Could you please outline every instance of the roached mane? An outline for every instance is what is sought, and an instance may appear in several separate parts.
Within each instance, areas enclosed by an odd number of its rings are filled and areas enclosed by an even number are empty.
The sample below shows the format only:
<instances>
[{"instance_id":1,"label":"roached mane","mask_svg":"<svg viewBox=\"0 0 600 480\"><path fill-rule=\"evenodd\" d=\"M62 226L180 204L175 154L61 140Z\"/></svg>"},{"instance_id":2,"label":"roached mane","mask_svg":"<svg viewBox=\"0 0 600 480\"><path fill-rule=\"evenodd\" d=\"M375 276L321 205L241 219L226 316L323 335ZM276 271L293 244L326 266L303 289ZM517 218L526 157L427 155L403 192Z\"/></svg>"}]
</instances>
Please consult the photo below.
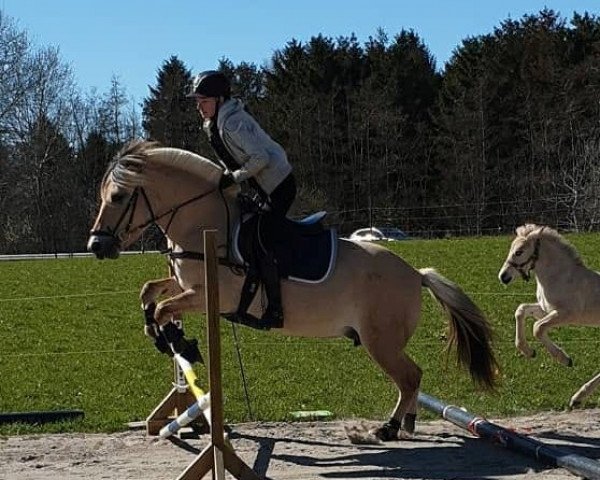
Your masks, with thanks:
<instances>
[{"instance_id":1,"label":"roached mane","mask_svg":"<svg viewBox=\"0 0 600 480\"><path fill-rule=\"evenodd\" d=\"M554 229L550 228L552 227L533 224L526 224L516 228L516 233L518 237L527 238L531 234L552 242L558 246L561 250L578 264L583 266L583 262L579 254L575 248Z\"/></svg>"},{"instance_id":2,"label":"roached mane","mask_svg":"<svg viewBox=\"0 0 600 480\"><path fill-rule=\"evenodd\" d=\"M121 149L109 166L102 183L104 183L109 175L114 182L128 188L139 186L145 183L144 167L148 164L156 164L184 171L201 177L212 183L217 183L222 173L222 169L211 161L192 152L176 148L161 147L159 143L138 139L130 142Z\"/></svg>"}]
</instances>

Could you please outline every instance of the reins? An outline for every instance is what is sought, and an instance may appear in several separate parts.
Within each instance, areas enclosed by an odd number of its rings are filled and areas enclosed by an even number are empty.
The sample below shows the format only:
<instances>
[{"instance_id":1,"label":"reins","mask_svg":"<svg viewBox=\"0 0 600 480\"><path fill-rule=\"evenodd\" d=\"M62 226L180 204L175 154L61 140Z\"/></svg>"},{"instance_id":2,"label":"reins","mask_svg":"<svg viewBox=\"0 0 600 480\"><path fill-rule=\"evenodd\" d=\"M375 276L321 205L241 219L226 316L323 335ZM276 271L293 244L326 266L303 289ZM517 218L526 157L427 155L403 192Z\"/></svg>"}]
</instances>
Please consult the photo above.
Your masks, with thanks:
<instances>
[{"instance_id":1,"label":"reins","mask_svg":"<svg viewBox=\"0 0 600 480\"><path fill-rule=\"evenodd\" d=\"M226 243L227 254L225 258L221 257L217 257L218 264L228 267L236 274L243 274L243 267L229 260L230 256L230 246L232 242L230 228L230 213L229 206L225 198L221 189L219 189L220 196L224 204L226 212L227 237L227 245ZM203 252L189 251L179 251L175 252L170 248L160 253L166 254L170 260L183 259L188 259L200 261L205 261L205 255ZM164 233L164 237L172 220L171 218Z\"/></svg>"},{"instance_id":2,"label":"reins","mask_svg":"<svg viewBox=\"0 0 600 480\"><path fill-rule=\"evenodd\" d=\"M165 228L164 232L159 228L162 234L165 238L175 216L180 209L207 196L216 190L216 188L211 189L203 193L193 197L177 205L158 215L155 214L151 204L143 187L135 187L133 192L124 211L121 214L115 226L112 230L92 230L89 234L99 236L108 236L118 241L120 240L115 234L129 211L129 218L124 232L129 232L148 227L150 225L155 225L158 227L157 221L171 213L171 216ZM137 207L140 191L150 214L150 218L146 221L132 228L131 225Z\"/></svg>"}]
</instances>

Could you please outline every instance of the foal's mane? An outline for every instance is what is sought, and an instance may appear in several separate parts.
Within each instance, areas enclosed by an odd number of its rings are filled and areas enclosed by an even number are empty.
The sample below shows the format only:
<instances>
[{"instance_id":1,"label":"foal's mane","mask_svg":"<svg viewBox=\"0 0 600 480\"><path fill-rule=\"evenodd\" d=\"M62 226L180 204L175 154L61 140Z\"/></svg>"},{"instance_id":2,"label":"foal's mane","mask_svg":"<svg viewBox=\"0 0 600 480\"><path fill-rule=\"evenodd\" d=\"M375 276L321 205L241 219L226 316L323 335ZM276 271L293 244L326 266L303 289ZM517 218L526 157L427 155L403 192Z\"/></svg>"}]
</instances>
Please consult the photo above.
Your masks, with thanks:
<instances>
[{"instance_id":1,"label":"foal's mane","mask_svg":"<svg viewBox=\"0 0 600 480\"><path fill-rule=\"evenodd\" d=\"M533 224L526 224L516 228L516 233L518 237L527 238L530 234L534 234L538 237L551 242L558 246L561 251L572 260L579 265L583 265L583 262L579 254L573 245L572 245L554 229L550 227Z\"/></svg>"},{"instance_id":2,"label":"foal's mane","mask_svg":"<svg viewBox=\"0 0 600 480\"><path fill-rule=\"evenodd\" d=\"M222 173L222 169L211 161L201 156L189 151L177 148L163 147L159 143L141 139L136 139L125 145L117 154L109 166L104 177L103 184L109 175L113 181L126 187L135 187L146 183L145 167L152 164L169 168L180 170L205 179L212 183L217 183Z\"/></svg>"}]
</instances>

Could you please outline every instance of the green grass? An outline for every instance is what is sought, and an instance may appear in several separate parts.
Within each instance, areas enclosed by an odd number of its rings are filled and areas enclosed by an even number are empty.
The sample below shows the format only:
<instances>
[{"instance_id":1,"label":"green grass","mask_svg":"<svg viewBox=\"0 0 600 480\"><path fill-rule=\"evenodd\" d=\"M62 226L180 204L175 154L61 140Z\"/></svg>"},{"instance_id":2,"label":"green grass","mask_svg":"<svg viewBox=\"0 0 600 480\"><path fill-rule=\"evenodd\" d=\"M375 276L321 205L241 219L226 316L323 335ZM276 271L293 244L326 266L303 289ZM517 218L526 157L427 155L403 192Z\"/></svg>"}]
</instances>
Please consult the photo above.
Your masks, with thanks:
<instances>
[{"instance_id":1,"label":"green grass","mask_svg":"<svg viewBox=\"0 0 600 480\"><path fill-rule=\"evenodd\" d=\"M123 256L117 261L99 261L89 258L0 262L0 412L65 409L83 409L85 419L36 427L24 425L0 426L0 434L63 431L111 431L123 429L126 422L144 419L171 388L173 369L171 360L157 352L142 333L143 322L138 299L139 288L146 280L162 276L166 271L166 260L157 254ZM572 356L575 366L571 369L557 364L532 336L529 321L526 335L539 355L530 361L518 356L514 347L514 310L519 303L534 301L535 282L525 283L519 280L505 289L497 280L497 274L512 240L505 236L448 240L412 240L388 245L416 268L432 266L459 285L477 302L492 323L496 336L494 347L502 367L502 385L495 394L478 392L465 372L456 368L453 356L446 362L442 337L447 324L439 306L432 301L425 290L422 321L407 350L424 371L422 390L480 415L498 416L565 408L571 395L595 373L600 361L600 329L585 327L564 327L550 334ZM396 401L396 390L361 348L354 348L348 339L321 340L291 338L237 326L237 330L254 420L286 420L292 410L331 410L337 418L386 419ZM249 419L231 324L222 322L222 359L226 422L237 422ZM600 266L600 234L585 234L568 236L589 266ZM185 318L186 333L200 337L201 346L206 343L205 323L202 315L190 315ZM206 370L195 368L203 385L207 384ZM587 405L596 406L596 396Z\"/></svg>"}]
</instances>

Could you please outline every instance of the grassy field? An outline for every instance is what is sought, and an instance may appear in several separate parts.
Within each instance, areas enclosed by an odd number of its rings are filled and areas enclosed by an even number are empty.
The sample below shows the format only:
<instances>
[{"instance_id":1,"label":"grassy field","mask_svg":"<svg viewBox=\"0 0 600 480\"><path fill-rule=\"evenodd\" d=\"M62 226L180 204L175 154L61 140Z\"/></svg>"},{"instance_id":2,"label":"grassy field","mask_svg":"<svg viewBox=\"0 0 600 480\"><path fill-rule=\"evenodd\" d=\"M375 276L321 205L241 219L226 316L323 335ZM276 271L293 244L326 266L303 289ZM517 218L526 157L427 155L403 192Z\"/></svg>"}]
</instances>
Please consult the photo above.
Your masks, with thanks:
<instances>
[{"instance_id":1,"label":"grassy field","mask_svg":"<svg viewBox=\"0 0 600 480\"><path fill-rule=\"evenodd\" d=\"M46 425L40 428L19 425L1 426L0 434L34 431L111 431L123 429L126 422L144 419L171 388L173 370L171 360L159 354L142 334L143 322L138 300L139 289L146 280L164 275L167 261L157 254L123 256L117 261L99 261L89 258L0 262L0 412L65 409L83 409L84 420ZM416 268L432 266L462 287L486 313L496 333L495 350L502 367L501 388L494 394L477 391L466 373L456 368L453 357L446 363L442 337L447 324L441 310L424 290L423 321L409 345L409 352L424 371L422 390L484 416L512 415L542 410L563 409L579 386L595 374L600 362L600 329L585 327L567 327L554 331L551 335L574 359L573 369L558 365L533 337L528 323L528 337L539 354L532 361L519 357L514 349L514 310L519 303L534 300L535 282L525 283L519 281L505 289L496 278L510 244L510 236L447 240L411 240L392 245L393 250ZM323 340L290 338L237 326L236 330L246 375L253 420L289 420L289 411L328 409L338 418L362 417L385 420L396 401L396 390L381 371L369 360L365 352L346 339ZM222 354L226 422L250 420L230 323L222 322ZM589 266L600 267L600 234L584 234L568 236ZM205 341L205 322L200 314L185 317L186 331ZM206 385L206 370L197 367L197 373ZM587 405L597 406L597 395ZM391 296L395 285L389 285Z\"/></svg>"}]
</instances>

